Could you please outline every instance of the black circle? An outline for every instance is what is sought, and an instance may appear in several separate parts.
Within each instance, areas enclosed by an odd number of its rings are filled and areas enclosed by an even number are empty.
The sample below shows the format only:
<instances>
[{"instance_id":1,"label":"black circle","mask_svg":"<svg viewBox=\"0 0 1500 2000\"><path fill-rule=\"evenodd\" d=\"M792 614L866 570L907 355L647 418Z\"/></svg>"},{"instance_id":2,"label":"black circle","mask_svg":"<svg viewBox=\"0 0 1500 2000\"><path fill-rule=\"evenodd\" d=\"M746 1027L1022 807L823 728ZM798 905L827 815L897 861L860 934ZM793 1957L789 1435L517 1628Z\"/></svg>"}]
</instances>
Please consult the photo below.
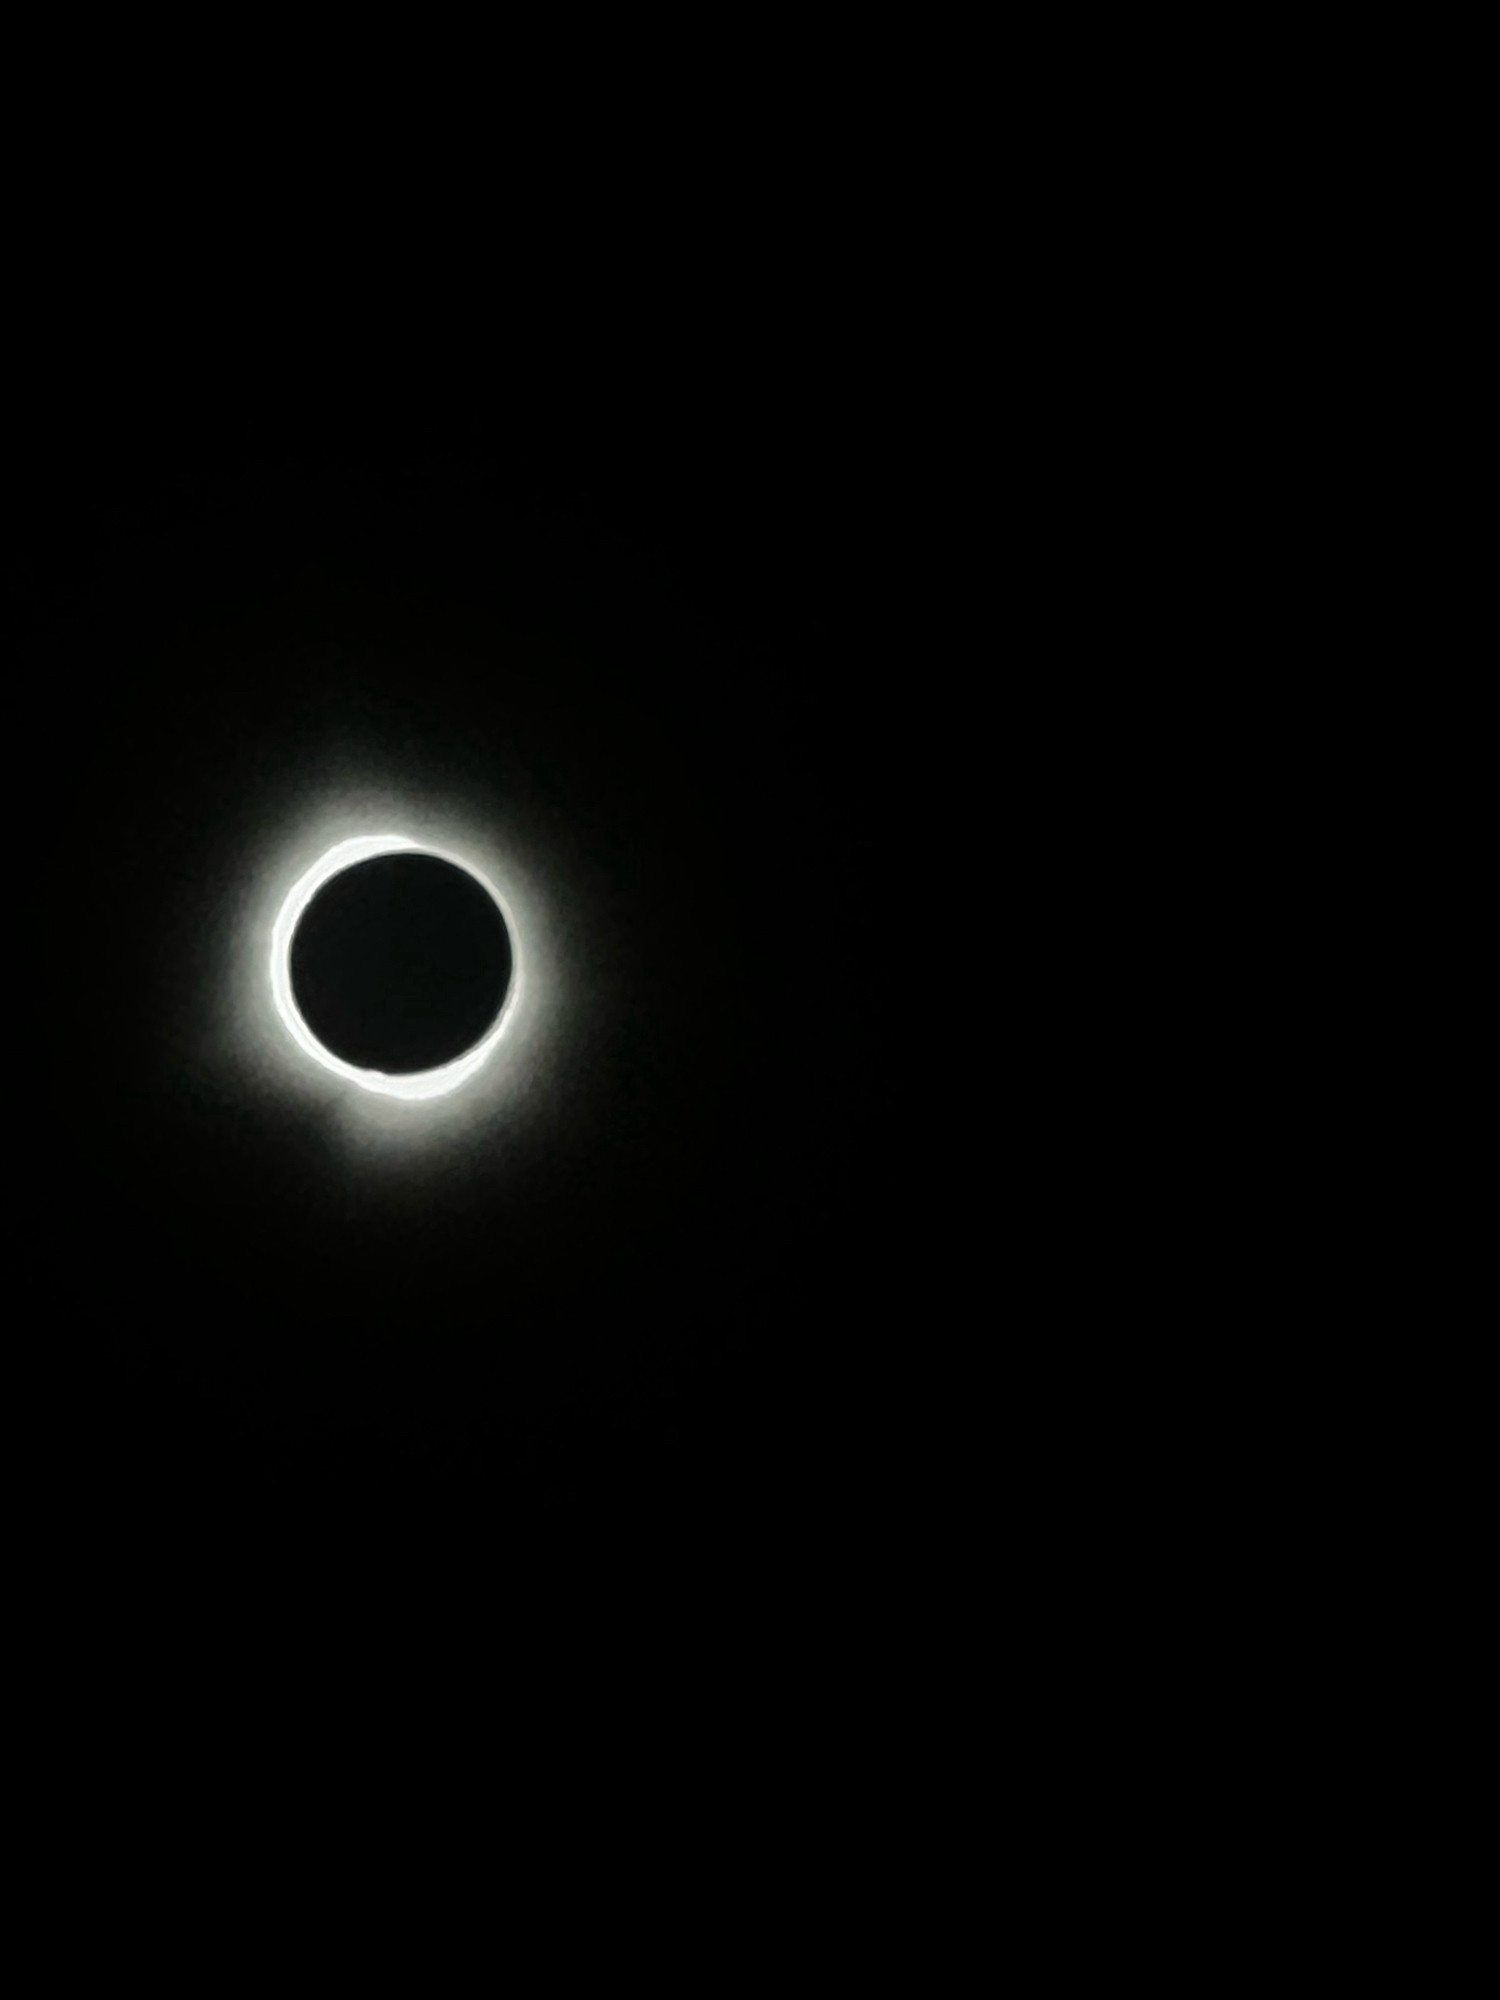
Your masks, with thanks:
<instances>
[{"instance_id":1,"label":"black circle","mask_svg":"<svg viewBox=\"0 0 1500 2000\"><path fill-rule=\"evenodd\" d=\"M331 1053L360 1068L396 1075L422 1072L450 1062L476 1045L498 1019L512 978L513 952L504 918L492 896L465 869L431 854L399 852L358 863L336 874L313 895L290 943L290 979L295 1002L312 1033Z\"/></svg>"}]
</instances>

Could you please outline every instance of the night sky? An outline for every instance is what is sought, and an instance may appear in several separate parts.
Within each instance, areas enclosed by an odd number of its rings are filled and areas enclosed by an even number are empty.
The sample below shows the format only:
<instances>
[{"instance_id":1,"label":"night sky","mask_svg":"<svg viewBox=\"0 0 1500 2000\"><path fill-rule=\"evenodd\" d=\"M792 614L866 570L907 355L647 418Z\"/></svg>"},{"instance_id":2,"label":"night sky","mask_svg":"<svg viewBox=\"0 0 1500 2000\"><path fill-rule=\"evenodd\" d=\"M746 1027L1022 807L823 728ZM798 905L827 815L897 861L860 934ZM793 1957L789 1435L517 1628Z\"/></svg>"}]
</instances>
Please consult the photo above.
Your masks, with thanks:
<instances>
[{"instance_id":1,"label":"night sky","mask_svg":"<svg viewBox=\"0 0 1500 2000\"><path fill-rule=\"evenodd\" d=\"M902 807L872 746L895 686L872 445L858 425L836 431L818 395L677 383L673 403L615 380L587 398L470 365L457 377L196 382L136 395L122 379L24 409L10 463L12 683L25 690L11 785L45 850L36 1013L24 1085L43 1160L32 1243L46 1278L21 1315L36 1371L12 1413L28 1472L29 1535L88 1602L214 1593L431 1591L487 1629L519 1586L608 1594L649 1569L691 1597L695 1579L774 1574L815 1596L829 1575L874 1570L902 1500L899 1442L870 1435L908 1339L883 1226L898 1108L912 1086L902 1027L925 944L900 892ZM546 938L534 1033L488 1108L411 1146L347 1119L347 1089L245 1033L246 941L271 881L322 814L379 786L432 801L511 855ZM505 979L493 938L458 940L460 1020L436 1028L466 1044ZM359 948L357 909L305 951L308 991ZM347 1017L340 1032L437 1042L398 995L396 1022Z\"/></svg>"}]
</instances>

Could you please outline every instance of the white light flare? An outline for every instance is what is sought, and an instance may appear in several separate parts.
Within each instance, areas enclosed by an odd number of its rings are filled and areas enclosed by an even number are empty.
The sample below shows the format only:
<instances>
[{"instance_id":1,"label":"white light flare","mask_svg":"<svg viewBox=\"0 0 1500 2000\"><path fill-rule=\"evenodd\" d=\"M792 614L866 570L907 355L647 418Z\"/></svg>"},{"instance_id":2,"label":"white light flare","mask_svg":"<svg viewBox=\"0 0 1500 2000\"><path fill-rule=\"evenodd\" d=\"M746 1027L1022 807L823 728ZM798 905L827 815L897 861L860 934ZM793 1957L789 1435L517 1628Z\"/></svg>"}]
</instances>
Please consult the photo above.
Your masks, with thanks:
<instances>
[{"instance_id":1,"label":"white light flare","mask_svg":"<svg viewBox=\"0 0 1500 2000\"><path fill-rule=\"evenodd\" d=\"M481 870L457 853L397 834L372 834L343 839L325 851L292 885L272 926L269 966L270 987L277 1014L294 1042L309 1057L339 1077L380 1096L412 1102L447 1096L469 1082L486 1064L506 1032L520 1004L525 974L522 945L515 919L498 889ZM512 946L512 976L500 1015L481 1042L451 1062L423 1072L398 1075L360 1068L339 1058L318 1041L296 1005L290 974L290 949L297 925L316 892L332 877L358 863L395 852L422 852L461 868L484 888L501 912Z\"/></svg>"}]
</instances>

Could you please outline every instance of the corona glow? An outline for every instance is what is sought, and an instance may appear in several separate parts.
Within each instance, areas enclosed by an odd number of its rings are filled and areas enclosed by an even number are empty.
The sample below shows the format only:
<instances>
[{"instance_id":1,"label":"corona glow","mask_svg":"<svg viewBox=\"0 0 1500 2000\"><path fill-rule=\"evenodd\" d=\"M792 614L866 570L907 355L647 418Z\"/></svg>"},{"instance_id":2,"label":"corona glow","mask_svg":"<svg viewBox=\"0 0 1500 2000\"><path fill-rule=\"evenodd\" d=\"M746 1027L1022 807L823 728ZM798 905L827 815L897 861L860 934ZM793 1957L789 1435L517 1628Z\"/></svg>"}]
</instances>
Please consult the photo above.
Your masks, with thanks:
<instances>
[{"instance_id":1,"label":"corona glow","mask_svg":"<svg viewBox=\"0 0 1500 2000\"><path fill-rule=\"evenodd\" d=\"M500 1136L514 1141L542 1110L555 1122L568 1050L580 1028L575 975L580 908L550 844L544 864L529 826L488 774L469 779L460 769L392 771L383 757L362 747L275 773L259 797L247 797L239 823L197 861L192 923L184 925L178 973L162 983L172 1006L162 1029L205 1114L308 1118L345 1169L469 1173L479 1149ZM365 859L415 850L454 865L473 878L500 909L510 940L513 969L501 1012L478 1044L432 1071L388 1075L361 1068L324 1046L298 1008L291 984L291 942L313 896L332 877Z\"/></svg>"}]
</instances>

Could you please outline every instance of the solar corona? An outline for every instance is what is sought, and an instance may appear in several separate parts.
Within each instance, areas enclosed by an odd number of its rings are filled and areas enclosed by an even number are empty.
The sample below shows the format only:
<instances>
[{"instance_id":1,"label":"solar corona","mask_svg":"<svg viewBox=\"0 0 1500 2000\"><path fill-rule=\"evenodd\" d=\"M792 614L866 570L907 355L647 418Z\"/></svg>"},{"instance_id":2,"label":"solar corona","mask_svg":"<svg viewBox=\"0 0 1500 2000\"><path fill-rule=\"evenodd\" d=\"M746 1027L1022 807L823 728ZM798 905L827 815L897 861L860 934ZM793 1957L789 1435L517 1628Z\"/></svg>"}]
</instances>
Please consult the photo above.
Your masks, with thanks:
<instances>
[{"instance_id":1,"label":"solar corona","mask_svg":"<svg viewBox=\"0 0 1500 2000\"><path fill-rule=\"evenodd\" d=\"M523 967L518 929L504 896L486 873L460 853L397 833L371 833L336 841L297 877L282 901L271 929L267 976L276 1014L290 1041L313 1062L362 1091L410 1103L452 1096L484 1071L510 1029L522 999ZM453 992L438 994L447 1010L436 1027L422 1007L446 977ZM402 1059L376 1060L396 1035ZM352 970L364 984L353 1003L346 996Z\"/></svg>"}]
</instances>

